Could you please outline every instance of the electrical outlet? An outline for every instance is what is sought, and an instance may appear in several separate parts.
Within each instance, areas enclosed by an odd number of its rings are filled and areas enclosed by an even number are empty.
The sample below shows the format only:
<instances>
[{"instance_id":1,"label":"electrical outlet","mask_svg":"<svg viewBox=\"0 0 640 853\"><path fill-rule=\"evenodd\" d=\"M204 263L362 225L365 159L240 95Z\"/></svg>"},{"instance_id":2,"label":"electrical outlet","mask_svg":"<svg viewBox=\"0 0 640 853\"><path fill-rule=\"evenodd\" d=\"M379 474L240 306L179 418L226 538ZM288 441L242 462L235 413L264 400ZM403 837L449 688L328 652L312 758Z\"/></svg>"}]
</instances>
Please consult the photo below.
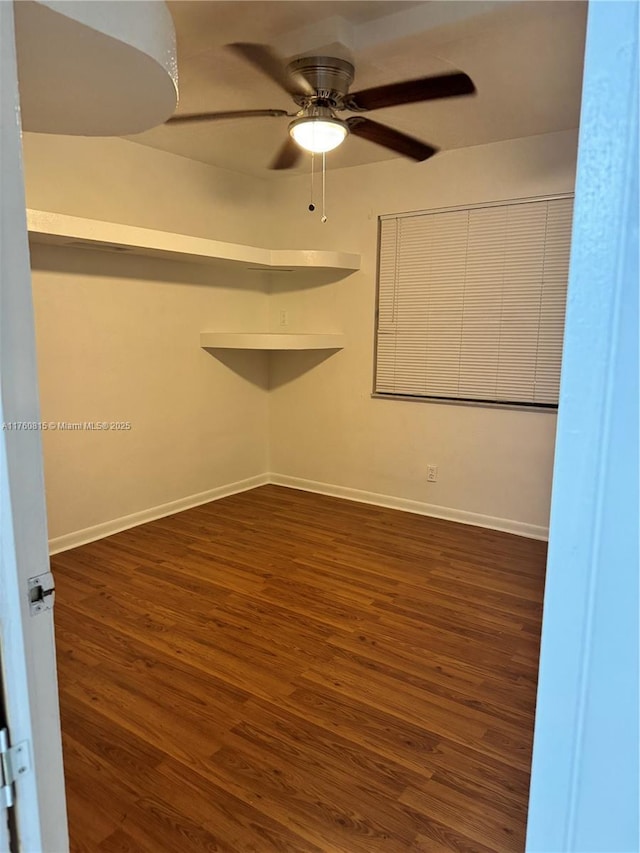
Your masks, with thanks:
<instances>
[{"instance_id":1,"label":"electrical outlet","mask_svg":"<svg viewBox=\"0 0 640 853\"><path fill-rule=\"evenodd\" d=\"M281 310L279 314L279 325L282 327L287 327L289 324L289 315L287 310Z\"/></svg>"},{"instance_id":2,"label":"electrical outlet","mask_svg":"<svg viewBox=\"0 0 640 853\"><path fill-rule=\"evenodd\" d=\"M438 476L438 465L427 465L427 482L437 482Z\"/></svg>"}]
</instances>

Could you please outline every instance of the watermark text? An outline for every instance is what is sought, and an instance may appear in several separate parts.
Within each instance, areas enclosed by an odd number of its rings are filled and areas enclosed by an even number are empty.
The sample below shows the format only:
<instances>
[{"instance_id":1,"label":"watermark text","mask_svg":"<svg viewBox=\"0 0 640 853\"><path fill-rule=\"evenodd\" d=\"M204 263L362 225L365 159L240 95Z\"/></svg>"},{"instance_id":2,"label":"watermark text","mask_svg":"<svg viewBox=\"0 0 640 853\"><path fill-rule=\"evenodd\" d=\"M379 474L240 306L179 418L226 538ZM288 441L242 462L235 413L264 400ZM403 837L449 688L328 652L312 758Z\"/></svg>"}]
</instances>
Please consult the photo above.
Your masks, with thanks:
<instances>
[{"instance_id":1,"label":"watermark text","mask_svg":"<svg viewBox=\"0 0 640 853\"><path fill-rule=\"evenodd\" d=\"M128 421L9 421L2 424L2 431L130 431L132 428L132 423Z\"/></svg>"}]
</instances>

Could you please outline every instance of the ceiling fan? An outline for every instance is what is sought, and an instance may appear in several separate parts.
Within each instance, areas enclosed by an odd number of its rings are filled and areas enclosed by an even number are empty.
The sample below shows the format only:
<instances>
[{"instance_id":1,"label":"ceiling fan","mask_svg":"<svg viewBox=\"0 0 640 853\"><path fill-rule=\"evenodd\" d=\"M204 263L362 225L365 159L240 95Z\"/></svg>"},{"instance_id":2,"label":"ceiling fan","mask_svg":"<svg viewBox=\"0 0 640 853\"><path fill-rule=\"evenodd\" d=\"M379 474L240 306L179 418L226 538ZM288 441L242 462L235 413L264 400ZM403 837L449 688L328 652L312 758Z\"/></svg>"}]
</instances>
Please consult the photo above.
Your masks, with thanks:
<instances>
[{"instance_id":1,"label":"ceiling fan","mask_svg":"<svg viewBox=\"0 0 640 853\"><path fill-rule=\"evenodd\" d=\"M302 149L316 153L323 153L339 146L350 133L396 152L416 161L424 161L438 152L437 148L392 128L364 117L361 113L392 106L472 94L476 91L472 80L464 72L454 72L379 86L352 93L348 91L354 77L354 65L342 59L322 56L303 57L286 64L266 45L247 43L235 43L227 46L263 73L288 93L300 109L295 114L279 109L245 110L189 114L172 117L167 123L172 125L248 117L288 117L293 119L289 126L289 136L270 165L270 169L286 169L294 167L302 155ZM342 119L336 114L346 110L357 115Z\"/></svg>"}]
</instances>

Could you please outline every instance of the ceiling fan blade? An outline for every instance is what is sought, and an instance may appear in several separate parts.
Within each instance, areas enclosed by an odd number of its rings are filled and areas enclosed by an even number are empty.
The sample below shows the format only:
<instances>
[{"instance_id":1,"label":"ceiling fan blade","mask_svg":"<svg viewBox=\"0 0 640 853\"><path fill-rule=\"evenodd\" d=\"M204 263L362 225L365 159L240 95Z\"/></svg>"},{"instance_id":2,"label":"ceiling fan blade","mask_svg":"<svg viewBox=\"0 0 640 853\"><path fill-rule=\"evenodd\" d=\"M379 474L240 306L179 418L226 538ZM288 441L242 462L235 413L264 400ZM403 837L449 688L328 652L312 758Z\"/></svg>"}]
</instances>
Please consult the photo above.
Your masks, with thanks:
<instances>
[{"instance_id":1,"label":"ceiling fan blade","mask_svg":"<svg viewBox=\"0 0 640 853\"><path fill-rule=\"evenodd\" d=\"M300 74L290 74L287 70L286 66L277 54L269 47L265 45L250 43L232 43L227 46L271 79L284 90L291 95L314 95L314 90L310 83Z\"/></svg>"},{"instance_id":2,"label":"ceiling fan blade","mask_svg":"<svg viewBox=\"0 0 640 853\"><path fill-rule=\"evenodd\" d=\"M377 122L359 116L355 116L347 119L347 123L352 134L397 152L416 161L423 161L437 153L438 149L412 137Z\"/></svg>"},{"instance_id":3,"label":"ceiling fan blade","mask_svg":"<svg viewBox=\"0 0 640 853\"><path fill-rule=\"evenodd\" d=\"M345 107L352 111L368 111L396 105L420 102L450 97L472 94L476 91L475 86L469 76L462 72L455 72L445 74L401 82L372 88L350 94L345 101Z\"/></svg>"},{"instance_id":4,"label":"ceiling fan blade","mask_svg":"<svg viewBox=\"0 0 640 853\"><path fill-rule=\"evenodd\" d=\"M181 124L205 122L227 119L258 117L266 117L270 116L279 117L290 115L285 110L275 109L266 109L262 110L245 110L187 114L175 116L167 120L166 124Z\"/></svg>"},{"instance_id":5,"label":"ceiling fan blade","mask_svg":"<svg viewBox=\"0 0 640 853\"><path fill-rule=\"evenodd\" d=\"M270 165L269 169L276 170L282 170L294 167L300 159L303 153L300 147L295 143L293 139L289 137L284 143Z\"/></svg>"}]
</instances>

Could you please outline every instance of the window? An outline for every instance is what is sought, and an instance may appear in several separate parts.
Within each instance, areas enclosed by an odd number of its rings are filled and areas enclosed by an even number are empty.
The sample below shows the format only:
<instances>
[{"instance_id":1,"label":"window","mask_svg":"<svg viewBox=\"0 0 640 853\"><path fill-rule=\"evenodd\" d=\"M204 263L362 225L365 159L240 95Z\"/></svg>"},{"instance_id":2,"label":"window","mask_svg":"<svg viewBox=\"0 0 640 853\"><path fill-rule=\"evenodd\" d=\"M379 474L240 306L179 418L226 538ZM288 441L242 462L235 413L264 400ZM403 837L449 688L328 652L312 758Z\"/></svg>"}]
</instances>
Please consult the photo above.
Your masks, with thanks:
<instances>
[{"instance_id":1,"label":"window","mask_svg":"<svg viewBox=\"0 0 640 853\"><path fill-rule=\"evenodd\" d=\"M374 396L452 400L553 408L557 407L571 232L572 196L558 196L496 204L380 217L378 291Z\"/></svg>"}]
</instances>

